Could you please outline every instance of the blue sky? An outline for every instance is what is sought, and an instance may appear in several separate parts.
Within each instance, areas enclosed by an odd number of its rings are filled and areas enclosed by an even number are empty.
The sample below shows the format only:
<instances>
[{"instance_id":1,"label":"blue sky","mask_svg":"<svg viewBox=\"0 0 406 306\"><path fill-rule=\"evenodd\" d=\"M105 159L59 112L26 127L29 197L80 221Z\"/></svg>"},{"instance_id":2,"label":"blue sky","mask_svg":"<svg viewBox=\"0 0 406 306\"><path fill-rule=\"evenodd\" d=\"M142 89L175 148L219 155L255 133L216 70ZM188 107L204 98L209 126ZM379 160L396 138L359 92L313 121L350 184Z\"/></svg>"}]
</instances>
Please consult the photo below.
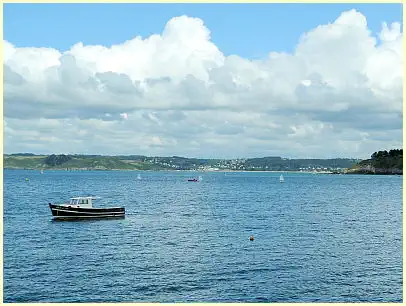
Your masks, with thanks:
<instances>
[{"instance_id":1,"label":"blue sky","mask_svg":"<svg viewBox=\"0 0 406 306\"><path fill-rule=\"evenodd\" d=\"M144 37L157 33L161 33L168 20L175 16L185 15L201 18L211 31L212 40L225 55L235 54L248 58L261 58L271 51L282 52L292 52L301 35L321 24L332 22L344 11L354 8L367 17L369 27L374 33L379 32L383 21L390 23L396 21L402 22L402 4L9 4L4 6L4 38L18 47L51 47L63 51L67 50L74 44L80 41L86 44L99 44L104 45L119 44L138 35Z\"/></svg>"},{"instance_id":2,"label":"blue sky","mask_svg":"<svg viewBox=\"0 0 406 306\"><path fill-rule=\"evenodd\" d=\"M369 157L373 152L402 147L403 34L401 30L402 4L4 4L4 104L5 152L108 154L139 154L151 156L177 156L223 158L274 156L302 158ZM306 39L299 39L307 32Z\"/></svg>"}]
</instances>

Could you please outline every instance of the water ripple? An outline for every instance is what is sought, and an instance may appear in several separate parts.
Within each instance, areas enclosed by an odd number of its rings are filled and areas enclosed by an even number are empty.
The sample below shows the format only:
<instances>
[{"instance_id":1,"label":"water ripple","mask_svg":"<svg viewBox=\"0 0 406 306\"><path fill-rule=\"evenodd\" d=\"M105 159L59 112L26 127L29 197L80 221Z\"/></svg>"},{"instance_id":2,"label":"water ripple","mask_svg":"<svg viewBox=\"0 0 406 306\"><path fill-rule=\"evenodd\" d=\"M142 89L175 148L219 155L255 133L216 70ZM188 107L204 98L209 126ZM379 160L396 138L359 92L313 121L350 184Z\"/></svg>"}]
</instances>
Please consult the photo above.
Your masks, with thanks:
<instances>
[{"instance_id":1,"label":"water ripple","mask_svg":"<svg viewBox=\"0 0 406 306\"><path fill-rule=\"evenodd\" d=\"M203 181L198 184L185 183L191 172L144 172L142 182L136 179L138 173L114 171L80 171L76 172L48 171L43 175L34 171L5 171L4 176L4 302L248 302L259 303L282 302L401 302L402 296L402 176L330 176L299 174L286 174L285 184L280 184L278 173L231 173L225 177L222 173L201 173ZM127 217L122 220L95 220L72 222L51 222L47 203L63 200L72 195L90 193L101 196L100 205L111 205L113 201L126 206ZM247 239L251 235L255 236L254 242ZM25 177L31 178L27 184Z\"/></svg>"}]
</instances>

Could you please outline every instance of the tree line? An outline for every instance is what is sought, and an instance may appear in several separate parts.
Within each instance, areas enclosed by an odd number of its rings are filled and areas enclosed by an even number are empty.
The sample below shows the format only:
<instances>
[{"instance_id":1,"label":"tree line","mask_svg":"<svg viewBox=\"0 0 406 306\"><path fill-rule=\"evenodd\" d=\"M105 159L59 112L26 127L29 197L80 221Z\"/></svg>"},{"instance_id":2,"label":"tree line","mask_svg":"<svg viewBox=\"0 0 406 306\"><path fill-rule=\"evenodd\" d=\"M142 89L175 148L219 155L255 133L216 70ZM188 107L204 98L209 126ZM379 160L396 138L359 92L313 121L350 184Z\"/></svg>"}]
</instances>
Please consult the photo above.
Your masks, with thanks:
<instances>
[{"instance_id":1,"label":"tree line","mask_svg":"<svg viewBox=\"0 0 406 306\"><path fill-rule=\"evenodd\" d=\"M372 166L376 168L391 169L399 169L399 170L403 169L403 149L394 149L387 151L388 150L374 152L371 156L371 160L364 161L364 164L368 163Z\"/></svg>"},{"instance_id":2,"label":"tree line","mask_svg":"<svg viewBox=\"0 0 406 306\"><path fill-rule=\"evenodd\" d=\"M49 166L57 166L62 164L72 159L73 158L69 155L62 154L58 155L53 154L48 156L44 159L44 163Z\"/></svg>"}]
</instances>

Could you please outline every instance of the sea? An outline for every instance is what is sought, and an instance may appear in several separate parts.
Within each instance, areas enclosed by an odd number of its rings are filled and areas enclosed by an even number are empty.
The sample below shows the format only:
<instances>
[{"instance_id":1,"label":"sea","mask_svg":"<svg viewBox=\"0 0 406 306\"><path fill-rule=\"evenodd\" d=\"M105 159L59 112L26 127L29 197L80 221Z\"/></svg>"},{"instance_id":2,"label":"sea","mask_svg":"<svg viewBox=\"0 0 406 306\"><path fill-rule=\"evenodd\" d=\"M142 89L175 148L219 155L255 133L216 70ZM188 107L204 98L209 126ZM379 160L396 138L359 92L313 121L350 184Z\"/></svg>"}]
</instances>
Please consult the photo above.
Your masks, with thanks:
<instances>
[{"instance_id":1,"label":"sea","mask_svg":"<svg viewBox=\"0 0 406 306\"><path fill-rule=\"evenodd\" d=\"M338 175L284 172L284 183L279 182L280 172L223 172L75 171L62 171L4 170L3 227L3 302L288 302L402 302L402 176ZM101 197L93 203L97 207L126 206L126 219L70 221L53 221L48 203L64 203L71 197L89 195ZM187 181L202 176L199 182Z\"/></svg>"}]
</instances>

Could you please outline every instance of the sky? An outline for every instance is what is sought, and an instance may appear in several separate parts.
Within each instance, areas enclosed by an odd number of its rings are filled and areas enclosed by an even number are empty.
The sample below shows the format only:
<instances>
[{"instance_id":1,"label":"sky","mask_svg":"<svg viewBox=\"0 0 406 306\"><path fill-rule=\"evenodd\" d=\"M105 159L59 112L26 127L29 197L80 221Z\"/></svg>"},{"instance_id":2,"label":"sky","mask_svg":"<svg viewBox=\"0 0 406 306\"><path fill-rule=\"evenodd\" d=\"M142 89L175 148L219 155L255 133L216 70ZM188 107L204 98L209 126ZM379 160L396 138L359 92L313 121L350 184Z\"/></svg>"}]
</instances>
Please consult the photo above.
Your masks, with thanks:
<instances>
[{"instance_id":1,"label":"sky","mask_svg":"<svg viewBox=\"0 0 406 306\"><path fill-rule=\"evenodd\" d=\"M213 158L230 158L276 156L295 158L327 158L346 157L367 158L375 151L402 147L402 38L402 8L400 4L4 4L4 153L18 152L80 154L141 154L151 156L179 156Z\"/></svg>"}]
</instances>

